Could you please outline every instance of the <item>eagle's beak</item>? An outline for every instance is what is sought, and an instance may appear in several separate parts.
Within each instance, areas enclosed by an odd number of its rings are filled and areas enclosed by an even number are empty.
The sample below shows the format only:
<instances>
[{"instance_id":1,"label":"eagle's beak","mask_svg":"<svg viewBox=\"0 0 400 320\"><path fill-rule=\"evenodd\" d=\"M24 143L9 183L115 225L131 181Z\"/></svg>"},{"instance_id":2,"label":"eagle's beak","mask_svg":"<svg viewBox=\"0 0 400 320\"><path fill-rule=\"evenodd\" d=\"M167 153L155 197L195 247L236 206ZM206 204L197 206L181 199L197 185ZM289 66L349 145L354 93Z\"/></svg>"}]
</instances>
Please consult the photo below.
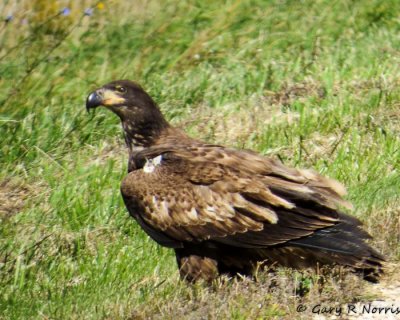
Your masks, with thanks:
<instances>
[{"instance_id":1,"label":"eagle's beak","mask_svg":"<svg viewBox=\"0 0 400 320\"><path fill-rule=\"evenodd\" d=\"M95 108L103 104L103 99L96 90L87 97L86 104L86 108L89 113L89 111L90 109Z\"/></svg>"}]
</instances>

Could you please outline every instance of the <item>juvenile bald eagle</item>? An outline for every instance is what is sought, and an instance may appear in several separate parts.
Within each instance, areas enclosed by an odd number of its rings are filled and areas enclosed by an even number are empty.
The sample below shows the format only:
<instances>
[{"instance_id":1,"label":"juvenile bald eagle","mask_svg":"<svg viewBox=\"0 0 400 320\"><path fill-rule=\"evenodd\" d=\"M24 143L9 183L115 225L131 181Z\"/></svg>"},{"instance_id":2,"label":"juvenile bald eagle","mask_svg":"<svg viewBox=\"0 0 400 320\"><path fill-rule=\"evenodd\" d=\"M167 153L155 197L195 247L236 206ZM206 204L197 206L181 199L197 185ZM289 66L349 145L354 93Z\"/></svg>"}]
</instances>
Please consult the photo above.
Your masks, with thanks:
<instances>
[{"instance_id":1,"label":"juvenile bald eagle","mask_svg":"<svg viewBox=\"0 0 400 320\"><path fill-rule=\"evenodd\" d=\"M303 170L286 167L279 161L262 156L250 151L237 150L192 139L180 130L171 126L165 119L154 101L138 84L127 80L119 80L107 84L91 93L86 102L87 109L104 106L118 115L121 120L129 153L128 174L122 182L121 193L129 213L152 239L161 245L174 249L181 277L191 282L200 278L210 281L222 273L251 275L259 263L268 266L277 265L298 268L327 265L342 265L362 274L368 281L376 281L382 271L383 256L365 242L370 236L362 228L359 220L340 211L340 207L351 206L342 197L346 191L341 184L310 170Z\"/></svg>"}]
</instances>

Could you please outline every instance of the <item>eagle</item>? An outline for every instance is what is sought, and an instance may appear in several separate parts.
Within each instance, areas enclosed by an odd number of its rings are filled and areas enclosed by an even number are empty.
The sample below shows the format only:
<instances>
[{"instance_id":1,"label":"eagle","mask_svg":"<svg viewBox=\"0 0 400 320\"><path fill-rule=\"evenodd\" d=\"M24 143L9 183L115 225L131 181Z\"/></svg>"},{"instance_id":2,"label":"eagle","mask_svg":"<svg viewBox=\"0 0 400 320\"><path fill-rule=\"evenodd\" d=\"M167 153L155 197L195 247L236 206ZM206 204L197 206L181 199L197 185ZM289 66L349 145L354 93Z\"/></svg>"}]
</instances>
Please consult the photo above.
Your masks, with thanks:
<instances>
[{"instance_id":1,"label":"eagle","mask_svg":"<svg viewBox=\"0 0 400 320\"><path fill-rule=\"evenodd\" d=\"M343 212L344 208L350 208L351 204L344 199L345 189L339 182L323 176L312 170L291 168L278 160L260 155L253 151L241 150L203 142L190 137L181 130L168 123L156 103L140 85L129 80L119 80L108 83L88 95L86 102L87 110L101 106L111 110L120 118L129 155L127 176L123 180L120 188L124 202L129 213L149 236L160 245L174 249L181 278L193 283L200 279L210 282L222 274L252 276L259 266L271 268L280 266L299 269L330 265L344 266L370 282L377 282L383 271L384 257L366 242L372 237L362 228L362 223L356 218Z\"/></svg>"}]
</instances>

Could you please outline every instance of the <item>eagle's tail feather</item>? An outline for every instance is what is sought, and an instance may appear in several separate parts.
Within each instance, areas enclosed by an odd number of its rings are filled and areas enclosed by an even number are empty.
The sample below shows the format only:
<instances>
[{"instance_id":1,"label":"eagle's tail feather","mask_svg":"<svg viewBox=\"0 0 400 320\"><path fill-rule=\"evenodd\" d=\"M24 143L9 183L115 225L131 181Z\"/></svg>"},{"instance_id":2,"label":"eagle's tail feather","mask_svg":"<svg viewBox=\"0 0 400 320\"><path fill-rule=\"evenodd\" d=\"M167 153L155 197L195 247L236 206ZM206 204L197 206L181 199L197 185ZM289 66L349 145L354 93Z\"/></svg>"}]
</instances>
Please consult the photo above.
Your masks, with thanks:
<instances>
[{"instance_id":1,"label":"eagle's tail feather","mask_svg":"<svg viewBox=\"0 0 400 320\"><path fill-rule=\"evenodd\" d=\"M384 257L364 241L369 238L368 234L360 228L343 221L332 227L316 231L313 235L295 240L289 241L287 245L300 248L309 255L314 256L315 260L323 264L335 264L347 266L353 269L358 273L362 273L364 278L369 281L376 282L383 270Z\"/></svg>"}]
</instances>

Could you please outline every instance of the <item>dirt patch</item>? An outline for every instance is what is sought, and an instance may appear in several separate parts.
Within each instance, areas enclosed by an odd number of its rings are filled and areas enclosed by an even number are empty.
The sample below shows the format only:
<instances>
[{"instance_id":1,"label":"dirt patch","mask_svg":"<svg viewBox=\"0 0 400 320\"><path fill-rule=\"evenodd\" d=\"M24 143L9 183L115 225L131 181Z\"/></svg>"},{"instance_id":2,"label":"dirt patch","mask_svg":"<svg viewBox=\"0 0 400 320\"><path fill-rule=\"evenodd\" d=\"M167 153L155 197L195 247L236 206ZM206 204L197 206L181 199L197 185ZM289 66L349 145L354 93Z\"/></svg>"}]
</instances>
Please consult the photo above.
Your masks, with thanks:
<instances>
[{"instance_id":1,"label":"dirt patch","mask_svg":"<svg viewBox=\"0 0 400 320\"><path fill-rule=\"evenodd\" d=\"M386 106L381 108L376 112L368 116L368 126L370 130L380 130L385 136L389 133L395 136L400 136L400 104L395 104L391 109Z\"/></svg>"},{"instance_id":2,"label":"dirt patch","mask_svg":"<svg viewBox=\"0 0 400 320\"><path fill-rule=\"evenodd\" d=\"M279 91L275 92L266 92L265 98L272 104L282 105L288 107L296 101L301 101L305 99L313 98L322 99L326 97L327 93L326 89L320 84L316 82L311 79L307 79L299 83L283 83Z\"/></svg>"},{"instance_id":3,"label":"dirt patch","mask_svg":"<svg viewBox=\"0 0 400 320\"><path fill-rule=\"evenodd\" d=\"M312 272L296 272L292 270L278 269L275 274L261 272L255 281L250 279L220 279L211 287L203 287L199 285L191 286L184 283L178 283L179 288L173 291L166 290L168 295L167 299L158 299L162 303L144 304L137 307L132 314L131 319L232 319L309 319L313 317L309 309L305 312L298 312L298 305L310 306L317 303L339 305L349 302L358 302L362 294L365 282L358 277L347 272L340 272L322 277ZM168 280L163 285L167 285Z\"/></svg>"},{"instance_id":4,"label":"dirt patch","mask_svg":"<svg viewBox=\"0 0 400 320\"><path fill-rule=\"evenodd\" d=\"M354 304L350 303L343 305L329 313L325 314L320 314L314 315L313 319L317 320L334 319L345 319L388 320L393 320L400 319L400 275L397 271L400 265L396 264L391 264L388 268L386 275L381 280L378 284L369 284L365 286L364 295L370 297ZM330 311L327 307L325 310Z\"/></svg>"},{"instance_id":5,"label":"dirt patch","mask_svg":"<svg viewBox=\"0 0 400 320\"><path fill-rule=\"evenodd\" d=\"M25 185L21 182L19 182L10 178L6 178L6 179L0 182L0 219L8 219L23 209L26 203L26 201L30 196L33 193L31 188Z\"/></svg>"}]
</instances>

